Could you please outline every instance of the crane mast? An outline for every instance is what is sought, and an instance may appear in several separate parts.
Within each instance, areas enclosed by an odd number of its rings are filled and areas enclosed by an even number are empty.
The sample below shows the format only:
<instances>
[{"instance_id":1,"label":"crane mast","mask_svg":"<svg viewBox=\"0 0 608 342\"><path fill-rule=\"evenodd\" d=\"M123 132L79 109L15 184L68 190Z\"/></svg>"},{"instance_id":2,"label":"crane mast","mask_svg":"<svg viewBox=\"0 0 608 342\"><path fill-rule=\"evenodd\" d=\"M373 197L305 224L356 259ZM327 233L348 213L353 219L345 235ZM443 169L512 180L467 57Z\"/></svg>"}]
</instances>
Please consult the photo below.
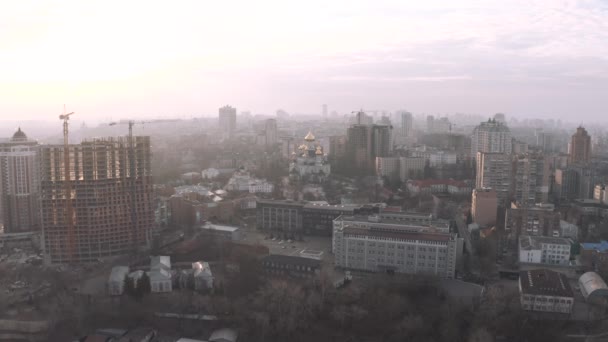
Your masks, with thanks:
<instances>
[{"instance_id":1,"label":"crane mast","mask_svg":"<svg viewBox=\"0 0 608 342\"><path fill-rule=\"evenodd\" d=\"M66 204L66 222L68 237L68 253L70 262L74 262L75 252L75 244L74 219L72 199L71 173L70 168L69 145L69 120L70 116L75 114L74 112L66 113L65 106L64 107L64 113L59 116L59 120L63 120L64 151L64 181Z\"/></svg>"}]
</instances>

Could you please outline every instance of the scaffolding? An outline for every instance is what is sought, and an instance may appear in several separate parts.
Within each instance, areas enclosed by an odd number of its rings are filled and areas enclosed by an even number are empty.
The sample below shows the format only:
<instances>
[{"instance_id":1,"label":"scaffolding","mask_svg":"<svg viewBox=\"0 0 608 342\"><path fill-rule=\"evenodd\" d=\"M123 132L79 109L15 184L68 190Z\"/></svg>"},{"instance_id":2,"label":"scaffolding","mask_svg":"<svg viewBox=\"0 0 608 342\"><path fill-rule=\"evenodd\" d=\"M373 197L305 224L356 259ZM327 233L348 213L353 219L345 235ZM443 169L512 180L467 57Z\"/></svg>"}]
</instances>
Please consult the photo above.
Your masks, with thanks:
<instances>
[{"instance_id":1,"label":"scaffolding","mask_svg":"<svg viewBox=\"0 0 608 342\"><path fill-rule=\"evenodd\" d=\"M41 206L45 256L48 263L94 262L101 258L132 253L134 248L140 249L149 248L150 232L154 222L153 197L153 187L151 175L150 146L150 138L146 136L95 139L76 145L69 145L67 151L64 146L56 145L41 147ZM71 205L73 209L72 221L74 236L73 253L70 247L70 224L64 215L66 208ZM69 182L70 191L67 197L66 183ZM64 166L65 158L69 161L67 170Z\"/></svg>"}]
</instances>

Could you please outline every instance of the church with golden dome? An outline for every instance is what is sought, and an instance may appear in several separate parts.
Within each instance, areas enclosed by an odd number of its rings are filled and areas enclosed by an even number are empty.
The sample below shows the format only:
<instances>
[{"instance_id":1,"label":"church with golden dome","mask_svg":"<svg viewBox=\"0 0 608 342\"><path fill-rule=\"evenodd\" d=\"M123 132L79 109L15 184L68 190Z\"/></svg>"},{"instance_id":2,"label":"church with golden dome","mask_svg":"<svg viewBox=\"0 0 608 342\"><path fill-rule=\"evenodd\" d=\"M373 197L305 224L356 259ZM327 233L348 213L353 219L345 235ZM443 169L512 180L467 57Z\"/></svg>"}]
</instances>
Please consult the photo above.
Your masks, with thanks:
<instances>
[{"instance_id":1,"label":"church with golden dome","mask_svg":"<svg viewBox=\"0 0 608 342\"><path fill-rule=\"evenodd\" d=\"M327 161L327 157L323 150L323 147L317 142L311 131L305 136L303 144L298 147L297 152L292 152L292 160L290 164L290 175L294 178L310 182L322 182L330 174L331 170L330 164Z\"/></svg>"}]
</instances>

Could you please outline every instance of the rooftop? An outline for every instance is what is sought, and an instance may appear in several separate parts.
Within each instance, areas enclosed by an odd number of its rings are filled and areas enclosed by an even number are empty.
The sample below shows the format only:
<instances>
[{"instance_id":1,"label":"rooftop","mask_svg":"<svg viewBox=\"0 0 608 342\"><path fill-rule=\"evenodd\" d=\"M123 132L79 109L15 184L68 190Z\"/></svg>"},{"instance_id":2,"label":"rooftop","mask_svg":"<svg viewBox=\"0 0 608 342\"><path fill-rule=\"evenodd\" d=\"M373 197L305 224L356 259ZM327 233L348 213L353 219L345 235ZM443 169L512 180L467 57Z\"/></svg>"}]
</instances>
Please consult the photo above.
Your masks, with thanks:
<instances>
[{"instance_id":1,"label":"rooftop","mask_svg":"<svg viewBox=\"0 0 608 342\"><path fill-rule=\"evenodd\" d=\"M412 240L434 241L447 242L452 238L452 234L420 230L421 231L403 230L385 230L372 228L368 228L345 226L343 233L346 235L365 236L369 236L381 238L403 239Z\"/></svg>"},{"instance_id":2,"label":"rooftop","mask_svg":"<svg viewBox=\"0 0 608 342\"><path fill-rule=\"evenodd\" d=\"M416 228L435 229L433 228L445 230L449 228L449 221L436 219L433 219L431 215L404 213L383 213L379 215L343 215L335 219L350 222L367 222L382 225L397 225L409 229Z\"/></svg>"},{"instance_id":3,"label":"rooftop","mask_svg":"<svg viewBox=\"0 0 608 342\"><path fill-rule=\"evenodd\" d=\"M239 228L237 227L221 225L211 224L207 224L202 227L202 229L214 230L228 232L234 232L239 230Z\"/></svg>"},{"instance_id":4,"label":"rooftop","mask_svg":"<svg viewBox=\"0 0 608 342\"><path fill-rule=\"evenodd\" d=\"M551 237L537 236L520 236L520 239L519 243L520 249L528 250L535 249L540 249L542 244L551 244L564 245L569 246L570 242L564 238Z\"/></svg>"},{"instance_id":5,"label":"rooftop","mask_svg":"<svg viewBox=\"0 0 608 342\"><path fill-rule=\"evenodd\" d=\"M601 242L597 243L582 243L580 244L582 249L589 250L594 250L598 252L607 252L608 250L608 241L602 240Z\"/></svg>"},{"instance_id":6,"label":"rooftop","mask_svg":"<svg viewBox=\"0 0 608 342\"><path fill-rule=\"evenodd\" d=\"M546 269L535 269L537 270L524 271L520 272L520 280L521 290L523 294L569 297L573 297L573 292L565 275L557 272Z\"/></svg>"},{"instance_id":7,"label":"rooftop","mask_svg":"<svg viewBox=\"0 0 608 342\"><path fill-rule=\"evenodd\" d=\"M593 272L587 272L582 275L579 279L579 283L582 287L581 289L583 294L586 298L589 296L597 294L602 295L606 295L608 292L608 287L604 281L597 273Z\"/></svg>"},{"instance_id":8,"label":"rooftop","mask_svg":"<svg viewBox=\"0 0 608 342\"><path fill-rule=\"evenodd\" d=\"M608 208L608 204L603 203L599 200L593 199L577 199L573 201L578 205L580 206L599 207L604 208Z\"/></svg>"},{"instance_id":9,"label":"rooftop","mask_svg":"<svg viewBox=\"0 0 608 342\"><path fill-rule=\"evenodd\" d=\"M285 255L272 254L263 258L263 261L273 262L283 264L290 264L307 266L314 267L320 267L321 263L319 260L311 258Z\"/></svg>"},{"instance_id":10,"label":"rooftop","mask_svg":"<svg viewBox=\"0 0 608 342\"><path fill-rule=\"evenodd\" d=\"M444 185L462 187L467 187L468 185L466 182L457 180L449 179L429 179L425 180L414 180L408 181L408 183L421 187L429 187L435 185Z\"/></svg>"}]
</instances>

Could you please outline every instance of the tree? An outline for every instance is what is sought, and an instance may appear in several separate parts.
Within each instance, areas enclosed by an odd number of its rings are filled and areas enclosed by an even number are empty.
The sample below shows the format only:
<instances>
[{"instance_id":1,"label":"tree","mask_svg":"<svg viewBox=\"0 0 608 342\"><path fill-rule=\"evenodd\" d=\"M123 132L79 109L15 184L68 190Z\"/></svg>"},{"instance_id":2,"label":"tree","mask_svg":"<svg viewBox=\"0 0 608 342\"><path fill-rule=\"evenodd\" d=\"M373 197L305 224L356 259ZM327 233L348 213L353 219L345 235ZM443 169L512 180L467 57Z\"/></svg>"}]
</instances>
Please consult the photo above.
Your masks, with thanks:
<instances>
[{"instance_id":1,"label":"tree","mask_svg":"<svg viewBox=\"0 0 608 342\"><path fill-rule=\"evenodd\" d=\"M151 286L150 279L147 273L143 271L143 276L139 279L137 289L139 293L140 291L141 296L148 294L151 292Z\"/></svg>"},{"instance_id":2,"label":"tree","mask_svg":"<svg viewBox=\"0 0 608 342\"><path fill-rule=\"evenodd\" d=\"M134 297L136 294L136 290L132 279L127 276L125 276L123 285L124 293L128 295L129 296Z\"/></svg>"}]
</instances>

